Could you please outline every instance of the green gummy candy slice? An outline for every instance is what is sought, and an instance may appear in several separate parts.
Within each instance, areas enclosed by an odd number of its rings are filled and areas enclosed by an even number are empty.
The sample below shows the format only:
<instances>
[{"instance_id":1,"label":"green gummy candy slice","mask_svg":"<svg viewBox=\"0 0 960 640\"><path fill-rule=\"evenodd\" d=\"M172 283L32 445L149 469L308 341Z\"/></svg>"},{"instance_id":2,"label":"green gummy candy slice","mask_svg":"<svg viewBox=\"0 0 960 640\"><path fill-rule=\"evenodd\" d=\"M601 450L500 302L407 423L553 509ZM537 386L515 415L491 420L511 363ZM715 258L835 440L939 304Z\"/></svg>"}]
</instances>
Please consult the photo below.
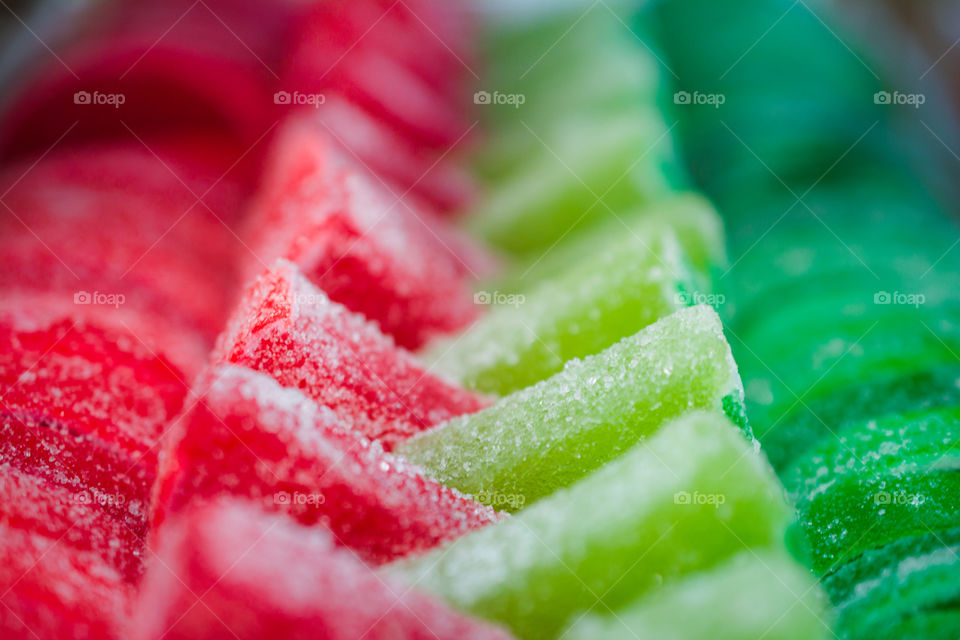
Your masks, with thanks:
<instances>
[{"instance_id":1,"label":"green gummy candy slice","mask_svg":"<svg viewBox=\"0 0 960 640\"><path fill-rule=\"evenodd\" d=\"M426 357L437 369L472 389L504 395L531 385L560 371L567 360L594 354L688 304L694 278L684 263L681 248L672 232L666 229L657 234L644 237L629 235L615 246L585 262L572 265L564 274L526 293L508 298L514 304L499 305L464 333L433 345Z\"/></svg>"},{"instance_id":2,"label":"green gummy candy slice","mask_svg":"<svg viewBox=\"0 0 960 640\"><path fill-rule=\"evenodd\" d=\"M783 481L790 492L812 553L813 568L821 574L870 548L881 546L899 538L929 531L945 530L960 525L960 506L956 498L960 491L960 452L949 450L960 434L960 407L949 407L867 421L850 426L834 436L830 436L783 474Z\"/></svg>"},{"instance_id":3,"label":"green gummy candy slice","mask_svg":"<svg viewBox=\"0 0 960 640\"><path fill-rule=\"evenodd\" d=\"M568 361L563 370L549 379L505 397L484 411L450 420L401 444L396 451L442 482L483 500L491 495L521 496L526 505L574 482L583 475L622 453L668 420L695 408L721 410L728 395L742 402L742 385L717 313L707 305L683 308L595 355Z\"/></svg>"},{"instance_id":4,"label":"green gummy candy slice","mask_svg":"<svg viewBox=\"0 0 960 640\"><path fill-rule=\"evenodd\" d=\"M619 211L631 209L639 203L648 202L669 191L670 166L674 161L673 144L664 121L658 112L651 108L600 119L594 117L570 119L555 129L557 134L544 137L545 132L527 131L537 145L538 154L498 186L470 220L474 232L498 248L515 255L536 254L567 235Z\"/></svg>"},{"instance_id":5,"label":"green gummy candy slice","mask_svg":"<svg viewBox=\"0 0 960 640\"><path fill-rule=\"evenodd\" d=\"M695 411L668 424L643 443L569 487L495 525L468 534L447 547L393 566L391 571L447 600L453 607L508 625L520 638L553 638L579 613L596 607L618 609L652 588L713 565L746 548L781 547L790 517L781 488L766 460L737 427L719 413Z\"/></svg>"},{"instance_id":6,"label":"green gummy candy slice","mask_svg":"<svg viewBox=\"0 0 960 640\"><path fill-rule=\"evenodd\" d=\"M595 607L594 612L573 624L562 636L568 640L620 640L626 638L641 640L700 640L708 637L714 640L810 640L833 637L825 597L810 574L782 551L761 550L742 552L718 566L684 578L658 591L643 597L610 615L601 607Z\"/></svg>"},{"instance_id":7,"label":"green gummy candy slice","mask_svg":"<svg viewBox=\"0 0 960 640\"><path fill-rule=\"evenodd\" d=\"M666 228L671 229L676 235L690 264L696 269L698 275L707 275L713 270L724 266L727 261L725 246L723 223L718 213L708 201L697 193L676 193L637 209L621 212L598 225L567 237L533 261L524 262L517 266L511 278L499 285L514 290L522 291L543 280L555 277L573 265L606 251L625 237L635 235L642 237L660 233ZM704 282L701 288L707 288Z\"/></svg>"},{"instance_id":8,"label":"green gummy candy slice","mask_svg":"<svg viewBox=\"0 0 960 640\"><path fill-rule=\"evenodd\" d=\"M885 638L922 638L926 640L952 640L960 636L960 527L949 530L923 533L901 539L888 545L867 551L824 578L823 583L834 604L837 617L836 631L844 638L862 639Z\"/></svg>"}]
</instances>

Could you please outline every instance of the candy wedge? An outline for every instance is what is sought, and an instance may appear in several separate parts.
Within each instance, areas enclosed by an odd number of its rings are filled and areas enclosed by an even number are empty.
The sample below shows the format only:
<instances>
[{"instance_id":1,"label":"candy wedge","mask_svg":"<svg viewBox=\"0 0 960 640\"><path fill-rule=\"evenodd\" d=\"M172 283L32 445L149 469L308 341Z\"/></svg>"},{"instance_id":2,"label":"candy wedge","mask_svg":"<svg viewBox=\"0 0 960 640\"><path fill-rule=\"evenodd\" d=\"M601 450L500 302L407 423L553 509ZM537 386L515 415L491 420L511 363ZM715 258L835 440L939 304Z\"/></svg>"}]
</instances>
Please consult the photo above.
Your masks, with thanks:
<instances>
[{"instance_id":1,"label":"candy wedge","mask_svg":"<svg viewBox=\"0 0 960 640\"><path fill-rule=\"evenodd\" d=\"M291 263L280 260L251 286L219 341L215 359L251 368L269 374L284 386L300 389L320 404L327 406L345 423L366 437L379 440L388 448L412 434L460 414L476 411L488 404L486 399L432 374L411 354L399 348L373 324L329 299L324 292L312 285Z\"/></svg>"},{"instance_id":2,"label":"candy wedge","mask_svg":"<svg viewBox=\"0 0 960 640\"><path fill-rule=\"evenodd\" d=\"M267 375L239 367L227 366L214 369L202 380L196 404L188 415L171 428L170 449L163 460L152 526L161 526L170 513L223 496L236 496L288 514L307 525L323 524L334 532L338 543L350 548L367 561L382 562L427 549L499 518L493 510L425 478L374 443L348 432L329 409L317 405L296 389L284 389Z\"/></svg>"},{"instance_id":3,"label":"candy wedge","mask_svg":"<svg viewBox=\"0 0 960 640\"><path fill-rule=\"evenodd\" d=\"M468 494L482 497L486 493L522 496L526 505L578 480L583 475L624 452L672 418L694 409L725 409L737 417L742 409L742 386L716 311L702 304L680 310L595 355L568 362L559 374L507 397L486 410L448 422L403 443L396 452L427 470L433 477Z\"/></svg>"},{"instance_id":4,"label":"candy wedge","mask_svg":"<svg viewBox=\"0 0 960 640\"><path fill-rule=\"evenodd\" d=\"M479 236L509 254L537 256L566 235L587 227L617 211L627 210L664 193L669 187L668 166L672 161L672 143L659 112L642 111L600 120L594 118L572 119L557 126L557 131L544 137L533 130L525 131L537 144L537 155L498 187L478 208L471 220L471 227Z\"/></svg>"},{"instance_id":5,"label":"candy wedge","mask_svg":"<svg viewBox=\"0 0 960 640\"><path fill-rule=\"evenodd\" d=\"M643 640L698 640L705 638L720 640L753 640L759 638L774 640L810 640L833 637L823 594L810 574L782 551L743 551L723 564L686 578L614 612L609 612L599 606L570 627L562 637L572 640L618 640L624 638Z\"/></svg>"},{"instance_id":6,"label":"candy wedge","mask_svg":"<svg viewBox=\"0 0 960 640\"><path fill-rule=\"evenodd\" d=\"M688 291L693 289L693 277L684 262L681 249L672 231L665 229L655 235L629 235L607 251L585 262L573 264L561 275L524 294L510 296L494 292L478 292L478 300L498 305L463 334L434 345L426 358L435 362L438 369L472 389L504 395L531 385L560 371L567 360L592 355L686 305Z\"/></svg>"},{"instance_id":7,"label":"candy wedge","mask_svg":"<svg viewBox=\"0 0 960 640\"><path fill-rule=\"evenodd\" d=\"M779 485L768 464L737 427L718 413L694 412L667 425L649 439L567 489L562 490L505 521L459 539L446 548L411 561L391 565L390 571L444 598L455 607L491 621L502 622L522 638L552 638L579 613L598 606L617 610L652 588L714 565L745 548L781 545L790 516Z\"/></svg>"},{"instance_id":8,"label":"candy wedge","mask_svg":"<svg viewBox=\"0 0 960 640\"><path fill-rule=\"evenodd\" d=\"M253 640L269 639L388 640L403 638L428 640L507 640L508 635L499 629L456 613L432 598L397 583L384 581L352 554L336 547L328 531L301 526L280 515L264 513L254 506L238 502L225 502L190 511L168 525L160 539L158 557L147 574L136 614L131 620L132 636L138 640L236 639Z\"/></svg>"}]
</instances>

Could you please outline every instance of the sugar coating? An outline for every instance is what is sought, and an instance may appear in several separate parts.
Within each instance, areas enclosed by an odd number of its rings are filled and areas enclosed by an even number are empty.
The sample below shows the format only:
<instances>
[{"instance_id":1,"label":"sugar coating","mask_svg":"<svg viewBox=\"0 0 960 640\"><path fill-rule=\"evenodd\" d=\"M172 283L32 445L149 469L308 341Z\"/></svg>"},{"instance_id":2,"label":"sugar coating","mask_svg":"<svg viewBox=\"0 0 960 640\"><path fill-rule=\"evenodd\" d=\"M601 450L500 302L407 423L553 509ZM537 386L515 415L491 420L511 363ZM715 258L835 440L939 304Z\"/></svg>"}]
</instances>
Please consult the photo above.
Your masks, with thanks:
<instances>
[{"instance_id":1,"label":"sugar coating","mask_svg":"<svg viewBox=\"0 0 960 640\"><path fill-rule=\"evenodd\" d=\"M630 234L598 256L569 266L562 274L521 295L494 302L498 306L462 334L434 344L426 358L434 361L439 369L470 388L504 395L540 381L561 370L567 360L593 354L687 304L683 294L693 288L691 274L683 263L682 251L672 231L665 229L658 233L642 237Z\"/></svg>"},{"instance_id":2,"label":"sugar coating","mask_svg":"<svg viewBox=\"0 0 960 640\"><path fill-rule=\"evenodd\" d=\"M406 463L384 452L381 446L349 431L329 408L319 406L297 390L279 386L269 375L230 365L213 369L201 382L194 408L172 431L160 475L153 525L161 528L173 512L225 495L242 497L269 510L285 512L304 524L330 527L339 544L350 548L367 561L384 562L427 548L499 519L493 510L423 477Z\"/></svg>"},{"instance_id":3,"label":"sugar coating","mask_svg":"<svg viewBox=\"0 0 960 640\"><path fill-rule=\"evenodd\" d=\"M825 572L871 548L882 546L904 536L956 526L960 519L955 497L960 487L957 471L960 466L960 456L949 452L950 444L957 441L960 407L940 407L852 424L833 437L828 437L784 472L783 477L795 503L813 556L813 567L820 572Z\"/></svg>"},{"instance_id":4,"label":"sugar coating","mask_svg":"<svg viewBox=\"0 0 960 640\"><path fill-rule=\"evenodd\" d=\"M718 566L684 578L661 590L641 598L620 610L611 613L602 608L576 622L562 636L571 640L612 640L628 637L639 640L699 638L714 638L720 640L738 640L746 638L775 638L779 640L809 640L832 637L831 620L822 591L805 569L781 550L742 551Z\"/></svg>"},{"instance_id":5,"label":"sugar coating","mask_svg":"<svg viewBox=\"0 0 960 640\"><path fill-rule=\"evenodd\" d=\"M337 548L329 531L301 526L282 516L269 514L245 502L225 501L191 510L167 526L160 544L157 561L152 563L143 586L136 615L132 619L131 637L139 640L195 638L294 639L321 638L336 640L413 638L418 639L507 640L506 632L454 612L431 598L394 581L384 580L352 554Z\"/></svg>"},{"instance_id":6,"label":"sugar coating","mask_svg":"<svg viewBox=\"0 0 960 640\"><path fill-rule=\"evenodd\" d=\"M451 247L433 227L441 223L415 210L407 200L393 196L342 158L318 126L295 120L282 136L275 152L279 184L268 184L253 208L248 236L257 260L249 262L255 271L281 257L296 263L306 276L334 300L372 320L404 347L415 348L434 335L452 332L470 323L476 316L464 267Z\"/></svg>"},{"instance_id":7,"label":"sugar coating","mask_svg":"<svg viewBox=\"0 0 960 640\"><path fill-rule=\"evenodd\" d=\"M454 419L401 444L396 453L425 468L432 476L471 495L482 496L491 493L522 496L526 505L570 483L625 451L654 431L664 422L693 409L721 409L724 396L742 397L739 375L716 312L706 305L682 309L595 355L568 361L561 372L535 385L509 395L482 412Z\"/></svg>"},{"instance_id":8,"label":"sugar coating","mask_svg":"<svg viewBox=\"0 0 960 640\"><path fill-rule=\"evenodd\" d=\"M596 605L598 596L605 605L617 610L649 589L707 567L745 548L781 546L789 515L780 486L768 465L737 428L719 413L695 412L668 424L647 440L570 487L561 490L503 522L465 536L444 549L390 567L390 571L446 599L455 607L509 626L519 637L554 638L571 617Z\"/></svg>"},{"instance_id":9,"label":"sugar coating","mask_svg":"<svg viewBox=\"0 0 960 640\"><path fill-rule=\"evenodd\" d=\"M455 416L479 410L488 404L487 400L429 372L409 353L398 347L373 324L329 299L324 292L314 286L289 262L279 261L248 290L219 341L215 359L249 367L267 373L283 385L300 390L321 404L327 406L345 423L364 436L380 440L387 449L412 434Z\"/></svg>"}]
</instances>

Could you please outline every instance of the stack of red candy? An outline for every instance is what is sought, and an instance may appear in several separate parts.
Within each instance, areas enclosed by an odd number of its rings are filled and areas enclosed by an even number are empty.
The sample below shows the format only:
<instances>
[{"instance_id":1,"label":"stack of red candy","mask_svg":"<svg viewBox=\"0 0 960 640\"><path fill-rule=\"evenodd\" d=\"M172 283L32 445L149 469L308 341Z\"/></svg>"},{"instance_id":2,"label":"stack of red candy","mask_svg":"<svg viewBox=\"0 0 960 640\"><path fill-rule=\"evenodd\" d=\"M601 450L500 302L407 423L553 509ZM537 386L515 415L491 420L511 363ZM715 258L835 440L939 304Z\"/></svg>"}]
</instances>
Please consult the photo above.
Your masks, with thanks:
<instances>
[{"instance_id":1,"label":"stack of red candy","mask_svg":"<svg viewBox=\"0 0 960 640\"><path fill-rule=\"evenodd\" d=\"M505 638L508 634L374 573L375 566L438 545L504 516L429 479L389 452L397 443L439 422L484 408L490 401L432 373L409 352L432 338L462 329L475 318L469 282L492 267L493 259L454 231L447 218L471 198L473 186L451 152L470 141L473 128L465 107L472 21L460 4L441 0L285 2L102 2L53 59L39 60L0 118L0 150L6 167L0 177L0 413L0 638Z\"/></svg>"}]
</instances>

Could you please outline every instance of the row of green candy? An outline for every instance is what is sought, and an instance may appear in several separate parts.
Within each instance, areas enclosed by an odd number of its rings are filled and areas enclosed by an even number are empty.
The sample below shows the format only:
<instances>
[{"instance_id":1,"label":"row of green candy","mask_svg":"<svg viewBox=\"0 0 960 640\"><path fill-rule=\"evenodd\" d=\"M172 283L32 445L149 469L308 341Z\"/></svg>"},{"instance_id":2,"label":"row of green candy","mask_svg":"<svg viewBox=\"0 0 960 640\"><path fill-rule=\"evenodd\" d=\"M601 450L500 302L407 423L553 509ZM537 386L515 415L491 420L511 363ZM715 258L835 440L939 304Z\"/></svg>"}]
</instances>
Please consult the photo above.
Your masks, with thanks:
<instances>
[{"instance_id":1,"label":"row of green candy","mask_svg":"<svg viewBox=\"0 0 960 640\"><path fill-rule=\"evenodd\" d=\"M954 447L960 414L960 314L951 292L956 290L958 261L951 251L958 230L929 192L930 165L913 161L920 154L903 142L920 138L898 135L902 110L878 103L874 94L888 88L873 76L871 58L848 48L848 37L819 5L775 0L662 2L644 19L657 25L680 85L726 96L720 109L678 109L685 148L697 175L725 213L731 242L732 267L718 278L722 287L733 292L731 335L746 387L747 406L757 435L795 501L811 561L836 606L840 634L854 638L956 637L960 630L957 536L960 512L955 506L957 457Z\"/></svg>"},{"instance_id":2,"label":"row of green candy","mask_svg":"<svg viewBox=\"0 0 960 640\"><path fill-rule=\"evenodd\" d=\"M487 410L449 422L403 444L397 452L438 479L516 516L427 556L389 569L471 613L503 623L522 638L668 637L807 638L829 634L818 587L784 550L789 516L767 463L753 448L742 407L742 386L717 314L709 306L691 306L710 269L723 263L721 228L715 214L702 198L688 194L657 197L656 204L608 211L568 234L560 225L545 235L540 215L556 205L548 189L573 180L563 173L525 187L528 194L544 188L544 209L517 207L521 225L505 234L516 246L561 241L543 256L518 258L515 273L497 285L513 296L463 335L433 346L428 353L438 367L473 387L502 394L502 399ZM623 27L597 34L610 17L592 17L583 23L591 37L570 36L578 44L529 90L504 82L497 85L556 103L571 88L557 74L591 49L583 43L615 43ZM624 46L614 56L580 61L584 69L630 69L624 62L645 57ZM536 29L528 45L540 56L575 18ZM542 128L555 116L550 109L531 115L521 112ZM579 141L586 156L594 143L601 149L610 140L589 136ZM644 98L638 92L617 106L625 114ZM592 103L576 109L584 123L604 116L591 113ZM498 49L512 65L522 58L510 46ZM526 181L538 173L518 171L518 157L509 169ZM604 170L624 173L628 155ZM487 158L504 151L495 143ZM497 179L488 171L497 201ZM693 607L698 616L677 616ZM625 204L645 202L635 194ZM618 100L603 99L605 109Z\"/></svg>"},{"instance_id":3,"label":"row of green candy","mask_svg":"<svg viewBox=\"0 0 960 640\"><path fill-rule=\"evenodd\" d=\"M662 84L656 60L644 50L619 16L598 5L586 12L492 34L488 49L493 53L485 83L491 95L522 96L522 104L491 104L481 107L492 134L478 161L490 194L470 221L475 232L506 254L511 267L499 280L486 284L477 298L496 306L466 333L432 344L423 356L437 369L473 389L504 396L558 373L568 360L594 354L680 308L709 299L709 273L726 263L721 223L711 205L699 195L674 191L678 171L669 130L656 106Z\"/></svg>"}]
</instances>

